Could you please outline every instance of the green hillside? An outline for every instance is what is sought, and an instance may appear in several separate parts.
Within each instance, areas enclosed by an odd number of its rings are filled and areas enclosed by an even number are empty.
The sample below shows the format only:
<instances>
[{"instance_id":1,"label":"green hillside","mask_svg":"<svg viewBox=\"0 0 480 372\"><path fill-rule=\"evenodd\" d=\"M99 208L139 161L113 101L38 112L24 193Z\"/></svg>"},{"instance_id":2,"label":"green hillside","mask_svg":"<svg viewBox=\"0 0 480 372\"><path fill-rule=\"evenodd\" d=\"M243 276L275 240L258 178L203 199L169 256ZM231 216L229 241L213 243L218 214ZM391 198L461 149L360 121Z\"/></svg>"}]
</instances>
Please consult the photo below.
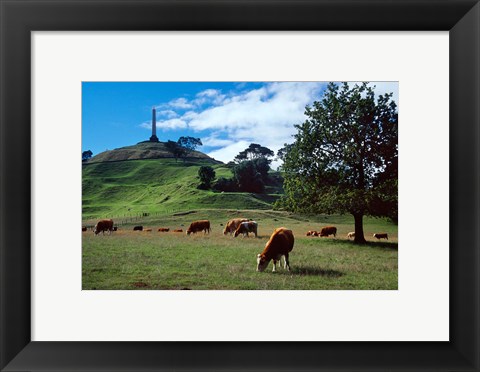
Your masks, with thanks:
<instances>
[{"instance_id":1,"label":"green hillside","mask_svg":"<svg viewBox=\"0 0 480 372\"><path fill-rule=\"evenodd\" d=\"M108 150L98 154L89 160L88 163L112 161L135 160L150 159L169 158L173 157L172 153L167 148L165 142L154 142L144 141L146 142L141 142L134 145L122 147L112 150ZM207 155L198 151L192 151L188 154L188 158L193 159L202 159L209 160L216 163L222 163L211 158Z\"/></svg>"},{"instance_id":2,"label":"green hillside","mask_svg":"<svg viewBox=\"0 0 480 372\"><path fill-rule=\"evenodd\" d=\"M190 159L186 161L165 158L159 159L116 161L83 164L82 185L82 195L83 219L93 218L130 216L139 214L172 213L200 209L271 209L271 204L279 196L272 194L261 194L218 192L199 190L195 187L200 183L197 176L199 167L203 165L208 165L214 167L217 177L231 177L231 171L223 165L209 159Z\"/></svg>"}]
</instances>

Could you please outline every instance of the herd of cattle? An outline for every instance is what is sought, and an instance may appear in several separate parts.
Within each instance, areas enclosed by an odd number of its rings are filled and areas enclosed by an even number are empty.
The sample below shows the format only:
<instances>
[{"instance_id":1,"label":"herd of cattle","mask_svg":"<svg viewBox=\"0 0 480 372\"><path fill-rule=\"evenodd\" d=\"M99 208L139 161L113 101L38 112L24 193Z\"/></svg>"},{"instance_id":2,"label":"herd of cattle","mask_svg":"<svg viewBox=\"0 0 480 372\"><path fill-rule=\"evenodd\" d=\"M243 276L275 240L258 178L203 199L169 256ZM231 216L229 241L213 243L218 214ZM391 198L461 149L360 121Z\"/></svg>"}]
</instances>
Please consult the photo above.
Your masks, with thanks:
<instances>
[{"instance_id":1,"label":"herd of cattle","mask_svg":"<svg viewBox=\"0 0 480 372\"><path fill-rule=\"evenodd\" d=\"M289 258L289 253L292 251L294 243L294 236L292 231L284 227L280 227L275 229L262 252L257 255L257 271L264 271L270 261L273 261L273 272L275 272L277 263L281 263L281 257L284 256L284 268L290 271ZM246 237L252 232L257 238L258 223L250 219L240 218L228 220L225 226L223 234L236 237L241 234ZM210 220L200 220L192 222L186 231L186 235L194 234L200 231L208 235L211 231ZM98 221L93 230L94 234L97 235L106 231L110 234L117 229L112 219L103 219ZM321 232L313 231L308 231L305 236L312 236L327 237L332 235L336 238L337 228L333 226L322 227ZM388 233L374 233L373 237L379 239L388 239ZM133 231L139 231L152 232L151 228L145 229L141 226L134 226ZM157 232L170 232L169 228L160 227ZM355 232L350 232L346 235L349 239L355 236ZM171 232L182 233L183 229L176 229ZM82 231L87 231L87 227L82 227Z\"/></svg>"}]
</instances>

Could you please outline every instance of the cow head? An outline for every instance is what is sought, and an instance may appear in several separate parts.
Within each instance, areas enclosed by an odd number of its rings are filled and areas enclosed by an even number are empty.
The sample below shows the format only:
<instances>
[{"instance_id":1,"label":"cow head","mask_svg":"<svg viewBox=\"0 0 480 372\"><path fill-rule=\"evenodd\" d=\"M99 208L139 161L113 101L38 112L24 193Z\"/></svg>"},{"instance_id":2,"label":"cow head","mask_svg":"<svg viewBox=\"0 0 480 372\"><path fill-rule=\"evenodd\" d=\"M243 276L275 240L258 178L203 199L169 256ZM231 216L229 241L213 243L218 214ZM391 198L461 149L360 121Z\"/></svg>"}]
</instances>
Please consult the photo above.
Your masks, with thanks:
<instances>
[{"instance_id":1,"label":"cow head","mask_svg":"<svg viewBox=\"0 0 480 372\"><path fill-rule=\"evenodd\" d=\"M261 272L263 272L266 268L268 266L269 260L268 262L264 255L260 254L258 254L257 257L257 267L256 271Z\"/></svg>"},{"instance_id":2,"label":"cow head","mask_svg":"<svg viewBox=\"0 0 480 372\"><path fill-rule=\"evenodd\" d=\"M191 234L191 230L187 230L186 233L186 235L190 235Z\"/></svg>"}]
</instances>

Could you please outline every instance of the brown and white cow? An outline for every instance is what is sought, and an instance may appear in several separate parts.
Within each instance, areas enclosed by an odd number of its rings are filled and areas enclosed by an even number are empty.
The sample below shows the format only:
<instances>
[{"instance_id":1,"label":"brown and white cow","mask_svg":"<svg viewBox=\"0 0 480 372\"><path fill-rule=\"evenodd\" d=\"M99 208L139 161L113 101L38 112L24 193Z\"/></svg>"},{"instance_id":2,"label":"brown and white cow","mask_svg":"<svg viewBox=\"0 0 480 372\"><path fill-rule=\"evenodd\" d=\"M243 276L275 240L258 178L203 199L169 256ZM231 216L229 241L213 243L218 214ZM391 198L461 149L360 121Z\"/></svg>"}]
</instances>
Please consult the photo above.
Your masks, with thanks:
<instances>
[{"instance_id":1,"label":"brown and white cow","mask_svg":"<svg viewBox=\"0 0 480 372\"><path fill-rule=\"evenodd\" d=\"M228 221L223 232L224 235L230 234L231 235L235 232L239 225L243 222L248 222L248 219L242 218L236 218Z\"/></svg>"},{"instance_id":2,"label":"brown and white cow","mask_svg":"<svg viewBox=\"0 0 480 372\"><path fill-rule=\"evenodd\" d=\"M355 232L349 232L347 235L347 237L348 239L353 238L355 238Z\"/></svg>"},{"instance_id":3,"label":"brown and white cow","mask_svg":"<svg viewBox=\"0 0 480 372\"><path fill-rule=\"evenodd\" d=\"M189 234L194 233L202 231L205 233L203 234L209 233L211 230L210 225L210 221L208 220L198 220L200 221L196 221L192 222L186 232L187 235L191 235Z\"/></svg>"},{"instance_id":4,"label":"brown and white cow","mask_svg":"<svg viewBox=\"0 0 480 372\"><path fill-rule=\"evenodd\" d=\"M169 232L170 229L168 228L158 228L158 232Z\"/></svg>"},{"instance_id":5,"label":"brown and white cow","mask_svg":"<svg viewBox=\"0 0 480 372\"><path fill-rule=\"evenodd\" d=\"M109 233L110 235L113 229L113 220L111 219L103 219L98 221L94 228L94 234L97 235L101 232L102 232L103 236L105 231L109 231Z\"/></svg>"},{"instance_id":6,"label":"brown and white cow","mask_svg":"<svg viewBox=\"0 0 480 372\"><path fill-rule=\"evenodd\" d=\"M135 226L133 229L133 231L143 231L143 226L138 225L140 226Z\"/></svg>"},{"instance_id":7,"label":"brown and white cow","mask_svg":"<svg viewBox=\"0 0 480 372\"><path fill-rule=\"evenodd\" d=\"M255 221L246 221L248 222L243 222L239 225L235 231L234 235L236 238L239 234L243 234L244 238L246 235L248 238L248 233L254 233L255 237L257 237L258 223Z\"/></svg>"},{"instance_id":8,"label":"brown and white cow","mask_svg":"<svg viewBox=\"0 0 480 372\"><path fill-rule=\"evenodd\" d=\"M306 234L306 236L317 236L320 234L316 231L308 231Z\"/></svg>"},{"instance_id":9,"label":"brown and white cow","mask_svg":"<svg viewBox=\"0 0 480 372\"><path fill-rule=\"evenodd\" d=\"M173 232L176 233L182 233L183 231L183 229L174 229Z\"/></svg>"},{"instance_id":10,"label":"brown and white cow","mask_svg":"<svg viewBox=\"0 0 480 372\"><path fill-rule=\"evenodd\" d=\"M378 239L379 240L383 238L384 239L388 240L388 234L386 233L377 233L373 234L373 237Z\"/></svg>"},{"instance_id":11,"label":"brown and white cow","mask_svg":"<svg viewBox=\"0 0 480 372\"><path fill-rule=\"evenodd\" d=\"M336 238L337 228L333 226L326 226L328 227L323 227L320 232L319 236L322 237L329 237L327 236L332 235Z\"/></svg>"},{"instance_id":12,"label":"brown and white cow","mask_svg":"<svg viewBox=\"0 0 480 372\"><path fill-rule=\"evenodd\" d=\"M276 264L278 260L280 264L281 257L284 256L284 268L290 271L289 258L289 254L292 250L294 245L294 236L292 231L283 227L275 229L269 240L266 244L265 248L262 253L257 255L257 271L264 271L270 261L273 260L273 268L272 272L276 272Z\"/></svg>"}]
</instances>

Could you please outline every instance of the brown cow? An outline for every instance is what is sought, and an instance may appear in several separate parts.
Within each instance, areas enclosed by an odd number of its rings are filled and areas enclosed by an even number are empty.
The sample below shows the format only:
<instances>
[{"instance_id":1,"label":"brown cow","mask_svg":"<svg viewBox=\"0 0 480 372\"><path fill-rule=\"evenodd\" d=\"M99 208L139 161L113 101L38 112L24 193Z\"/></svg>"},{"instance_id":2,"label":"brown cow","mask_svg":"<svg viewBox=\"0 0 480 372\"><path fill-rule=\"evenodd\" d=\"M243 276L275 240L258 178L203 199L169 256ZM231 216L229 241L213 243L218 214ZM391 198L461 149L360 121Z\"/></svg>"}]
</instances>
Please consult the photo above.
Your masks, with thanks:
<instances>
[{"instance_id":1,"label":"brown cow","mask_svg":"<svg viewBox=\"0 0 480 372\"><path fill-rule=\"evenodd\" d=\"M82 232L83 232L87 231L87 227L83 226L82 227Z\"/></svg>"},{"instance_id":2,"label":"brown cow","mask_svg":"<svg viewBox=\"0 0 480 372\"><path fill-rule=\"evenodd\" d=\"M319 235L321 237L327 237L330 235L334 235L332 236L336 237L337 229L336 227L332 226L329 226L322 228Z\"/></svg>"},{"instance_id":3,"label":"brown cow","mask_svg":"<svg viewBox=\"0 0 480 372\"><path fill-rule=\"evenodd\" d=\"M113 228L113 231L117 231L118 229L117 225L116 227L115 225Z\"/></svg>"},{"instance_id":4,"label":"brown cow","mask_svg":"<svg viewBox=\"0 0 480 372\"><path fill-rule=\"evenodd\" d=\"M143 230L143 226L135 226L133 229L133 231L142 231Z\"/></svg>"},{"instance_id":5,"label":"brown cow","mask_svg":"<svg viewBox=\"0 0 480 372\"><path fill-rule=\"evenodd\" d=\"M306 236L317 236L320 234L316 231L308 231L306 234Z\"/></svg>"},{"instance_id":6,"label":"brown cow","mask_svg":"<svg viewBox=\"0 0 480 372\"><path fill-rule=\"evenodd\" d=\"M111 219L104 219L99 221L98 221L94 228L94 234L96 235L102 232L103 236L105 231L109 231L109 233L110 235L113 229L113 220Z\"/></svg>"},{"instance_id":7,"label":"brown cow","mask_svg":"<svg viewBox=\"0 0 480 372\"><path fill-rule=\"evenodd\" d=\"M349 232L347 235L347 237L348 239L353 238L355 238L355 232Z\"/></svg>"},{"instance_id":8,"label":"brown cow","mask_svg":"<svg viewBox=\"0 0 480 372\"><path fill-rule=\"evenodd\" d=\"M373 234L373 237L378 239L379 240L383 238L384 239L388 240L388 234L386 233L377 233Z\"/></svg>"},{"instance_id":9,"label":"brown cow","mask_svg":"<svg viewBox=\"0 0 480 372\"><path fill-rule=\"evenodd\" d=\"M159 227L158 232L169 232L170 229L168 228L160 228Z\"/></svg>"},{"instance_id":10,"label":"brown cow","mask_svg":"<svg viewBox=\"0 0 480 372\"><path fill-rule=\"evenodd\" d=\"M151 228L147 228L147 229L142 230L145 232L152 232L152 229Z\"/></svg>"},{"instance_id":11,"label":"brown cow","mask_svg":"<svg viewBox=\"0 0 480 372\"><path fill-rule=\"evenodd\" d=\"M240 223L235 231L234 235L236 238L239 234L243 234L244 238L246 235L248 238L248 233L251 232L255 234L255 237L257 237L258 223L255 221L246 221L248 222L244 222Z\"/></svg>"},{"instance_id":12,"label":"brown cow","mask_svg":"<svg viewBox=\"0 0 480 372\"><path fill-rule=\"evenodd\" d=\"M210 221L208 220L198 220L200 221L196 221L192 222L186 232L187 235L191 235L189 234L194 233L201 231L204 231L204 234L209 233L211 230L210 225Z\"/></svg>"},{"instance_id":13,"label":"brown cow","mask_svg":"<svg viewBox=\"0 0 480 372\"><path fill-rule=\"evenodd\" d=\"M178 233L180 233L184 231L181 229L176 229L174 230L173 231L173 232Z\"/></svg>"},{"instance_id":14,"label":"brown cow","mask_svg":"<svg viewBox=\"0 0 480 372\"><path fill-rule=\"evenodd\" d=\"M248 219L242 218L236 218L228 221L225 227L223 234L225 235L230 234L231 236L242 222L248 222Z\"/></svg>"},{"instance_id":15,"label":"brown cow","mask_svg":"<svg viewBox=\"0 0 480 372\"><path fill-rule=\"evenodd\" d=\"M280 264L281 257L284 256L284 268L290 271L289 258L289 254L292 250L294 245L294 236L292 231L283 227L275 229L269 240L266 244L265 248L262 253L257 255L257 271L264 271L270 261L273 260L273 268L272 272L276 272L276 264L278 260Z\"/></svg>"}]
</instances>

